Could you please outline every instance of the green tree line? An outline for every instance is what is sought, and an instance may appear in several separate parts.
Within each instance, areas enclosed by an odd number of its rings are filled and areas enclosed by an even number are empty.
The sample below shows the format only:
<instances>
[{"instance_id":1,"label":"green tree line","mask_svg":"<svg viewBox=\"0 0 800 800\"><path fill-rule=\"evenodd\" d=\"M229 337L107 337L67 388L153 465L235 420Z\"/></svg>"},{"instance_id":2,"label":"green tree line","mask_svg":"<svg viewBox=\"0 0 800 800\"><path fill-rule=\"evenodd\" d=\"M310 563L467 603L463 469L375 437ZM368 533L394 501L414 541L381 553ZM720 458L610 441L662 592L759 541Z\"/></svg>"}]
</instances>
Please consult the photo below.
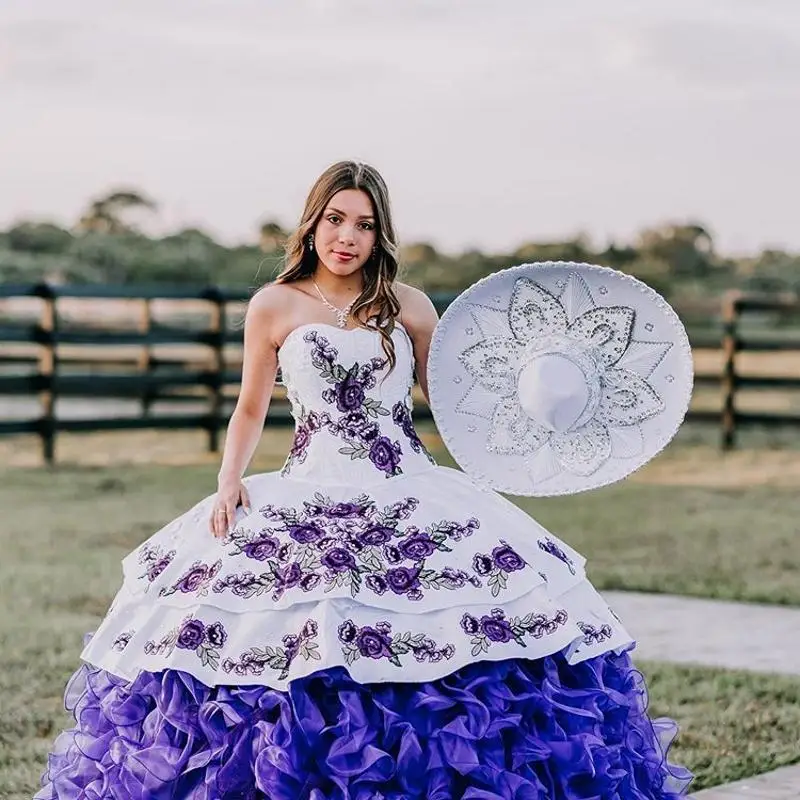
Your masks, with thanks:
<instances>
[{"instance_id":1,"label":"green tree line","mask_svg":"<svg viewBox=\"0 0 800 800\"><path fill-rule=\"evenodd\" d=\"M217 284L223 286L254 287L270 281L281 264L287 230L273 218L263 222L250 243L227 247L195 227L156 237L146 235L134 219L144 214L158 214L157 204L138 191L122 188L92 200L71 229L43 221L20 221L0 234L0 281L29 283L44 280L71 283ZM529 241L507 252L493 253L470 250L455 254L441 252L431 243L413 242L402 248L403 275L407 281L432 293L454 293L491 272L519 263L548 260L572 260L604 264L638 276L676 302L701 304L716 300L725 289L800 292L800 254L771 249L746 258L731 258L717 252L710 230L694 220L653 226L640 231L630 242L614 242L598 248L584 235L553 242Z\"/></svg>"}]
</instances>

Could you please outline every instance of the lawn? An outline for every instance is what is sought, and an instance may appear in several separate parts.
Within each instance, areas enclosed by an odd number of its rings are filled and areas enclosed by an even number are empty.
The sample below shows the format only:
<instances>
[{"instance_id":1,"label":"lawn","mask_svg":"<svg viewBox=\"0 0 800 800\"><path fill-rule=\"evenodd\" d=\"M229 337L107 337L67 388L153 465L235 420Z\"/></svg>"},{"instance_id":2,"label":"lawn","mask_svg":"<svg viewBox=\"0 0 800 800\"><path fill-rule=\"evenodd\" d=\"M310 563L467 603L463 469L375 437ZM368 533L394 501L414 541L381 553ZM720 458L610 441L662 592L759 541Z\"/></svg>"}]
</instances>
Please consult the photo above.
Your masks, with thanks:
<instances>
[{"instance_id":1,"label":"lawn","mask_svg":"<svg viewBox=\"0 0 800 800\"><path fill-rule=\"evenodd\" d=\"M83 633L96 627L120 580L119 560L154 530L213 490L218 458L202 453L203 439L140 433L132 437L64 437L62 452L71 463L52 469L10 467L25 454L10 450L0 477L0 693L0 796L5 800L29 800L42 768L49 743L67 719L59 710L65 680L76 665ZM680 592L706 596L800 604L800 585L795 581L800 560L800 538L796 535L800 498L796 452L741 452L722 459L711 447L675 447L631 481L576 497L518 501L542 522L588 556L591 577L598 587ZM696 790L800 760L800 679L647 663L641 666L649 681L652 711L679 719L682 731L674 754L697 774ZM256 459L256 470L276 468L291 436L287 430L265 436ZM447 458L431 439L438 456ZM163 463L144 464L149 457Z\"/></svg>"}]
</instances>

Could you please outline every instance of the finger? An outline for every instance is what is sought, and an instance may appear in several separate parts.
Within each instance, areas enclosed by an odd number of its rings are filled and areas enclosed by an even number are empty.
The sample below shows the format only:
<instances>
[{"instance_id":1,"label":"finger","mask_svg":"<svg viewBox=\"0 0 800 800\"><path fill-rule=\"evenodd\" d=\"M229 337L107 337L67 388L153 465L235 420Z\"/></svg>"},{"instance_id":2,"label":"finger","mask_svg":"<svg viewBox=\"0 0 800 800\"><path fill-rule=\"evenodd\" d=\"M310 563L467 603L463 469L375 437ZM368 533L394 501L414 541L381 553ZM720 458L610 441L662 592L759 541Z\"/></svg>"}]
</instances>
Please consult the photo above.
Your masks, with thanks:
<instances>
[{"instance_id":1,"label":"finger","mask_svg":"<svg viewBox=\"0 0 800 800\"><path fill-rule=\"evenodd\" d=\"M227 528L227 514L224 508L218 508L215 510L214 523L214 534L216 538L224 538Z\"/></svg>"},{"instance_id":2,"label":"finger","mask_svg":"<svg viewBox=\"0 0 800 800\"><path fill-rule=\"evenodd\" d=\"M252 509L249 493L246 487L242 484L240 492L241 503L244 509L247 514L251 513Z\"/></svg>"},{"instance_id":3,"label":"finger","mask_svg":"<svg viewBox=\"0 0 800 800\"><path fill-rule=\"evenodd\" d=\"M229 533L233 526L235 518L236 507L234 503L230 503L230 504L226 506L226 517L224 518L226 523L226 534Z\"/></svg>"}]
</instances>

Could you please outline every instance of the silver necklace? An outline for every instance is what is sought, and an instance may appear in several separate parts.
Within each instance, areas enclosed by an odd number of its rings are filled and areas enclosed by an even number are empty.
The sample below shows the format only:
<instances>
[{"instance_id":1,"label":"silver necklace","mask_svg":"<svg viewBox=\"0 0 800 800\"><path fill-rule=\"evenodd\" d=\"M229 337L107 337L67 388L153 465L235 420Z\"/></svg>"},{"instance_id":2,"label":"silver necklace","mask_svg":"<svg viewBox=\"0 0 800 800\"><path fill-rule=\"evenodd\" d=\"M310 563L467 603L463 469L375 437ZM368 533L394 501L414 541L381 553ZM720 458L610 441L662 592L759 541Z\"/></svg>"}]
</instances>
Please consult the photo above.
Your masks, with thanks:
<instances>
[{"instance_id":1,"label":"silver necklace","mask_svg":"<svg viewBox=\"0 0 800 800\"><path fill-rule=\"evenodd\" d=\"M334 312L337 318L337 325L341 328L345 328L347 324L347 320L350 314L351 309L357 298L355 298L347 305L343 308L338 308L329 302L320 289L315 280L311 279L313 284L324 305Z\"/></svg>"}]
</instances>

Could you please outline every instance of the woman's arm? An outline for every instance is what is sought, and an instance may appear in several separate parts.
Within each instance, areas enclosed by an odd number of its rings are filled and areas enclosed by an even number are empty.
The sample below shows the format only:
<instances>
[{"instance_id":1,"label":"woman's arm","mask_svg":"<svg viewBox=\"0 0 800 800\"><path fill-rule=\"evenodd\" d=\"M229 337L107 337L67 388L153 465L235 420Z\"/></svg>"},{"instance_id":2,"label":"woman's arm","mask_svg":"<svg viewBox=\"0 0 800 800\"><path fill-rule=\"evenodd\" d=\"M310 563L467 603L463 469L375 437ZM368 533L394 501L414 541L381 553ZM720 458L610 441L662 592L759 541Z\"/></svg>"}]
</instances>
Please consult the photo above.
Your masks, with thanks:
<instances>
[{"instance_id":1,"label":"woman's arm","mask_svg":"<svg viewBox=\"0 0 800 800\"><path fill-rule=\"evenodd\" d=\"M420 290L404 284L397 284L396 291L401 307L400 321L408 331L413 342L416 376L425 399L429 401L428 394L427 369L429 352L432 335L438 321L438 315L432 302L428 296Z\"/></svg>"},{"instance_id":2,"label":"woman's arm","mask_svg":"<svg viewBox=\"0 0 800 800\"><path fill-rule=\"evenodd\" d=\"M275 382L278 367L277 350L273 334L279 311L276 293L271 286L260 290L251 300L247 310L244 329L244 345L241 387L235 408L228 425L222 461L219 473L219 483L240 480L251 460L262 432Z\"/></svg>"}]
</instances>

